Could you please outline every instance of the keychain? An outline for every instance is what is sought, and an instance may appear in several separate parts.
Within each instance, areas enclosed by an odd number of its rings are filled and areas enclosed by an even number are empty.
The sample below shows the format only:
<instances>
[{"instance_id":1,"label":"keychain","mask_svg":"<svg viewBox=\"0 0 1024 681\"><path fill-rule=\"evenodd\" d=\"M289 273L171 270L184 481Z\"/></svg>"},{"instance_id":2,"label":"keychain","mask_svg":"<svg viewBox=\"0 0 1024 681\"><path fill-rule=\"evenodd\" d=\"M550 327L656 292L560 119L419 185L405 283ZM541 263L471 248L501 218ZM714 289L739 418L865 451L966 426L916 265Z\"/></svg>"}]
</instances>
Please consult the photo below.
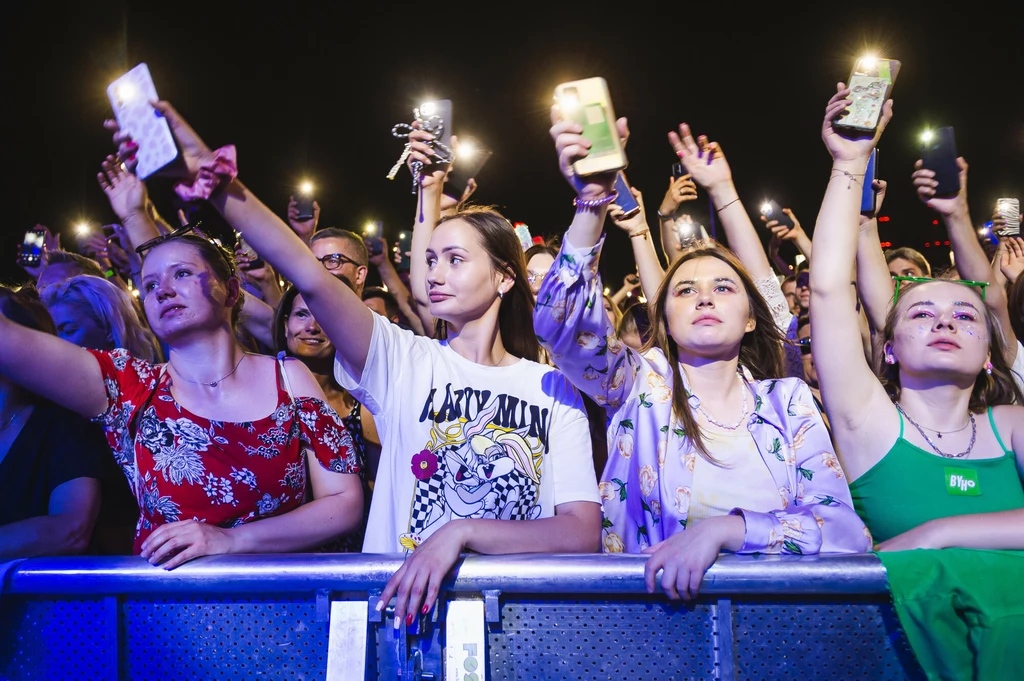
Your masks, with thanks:
<instances>
[{"instance_id":1,"label":"keychain","mask_svg":"<svg viewBox=\"0 0 1024 681\"><path fill-rule=\"evenodd\" d=\"M432 115L425 119L421 117L420 111L418 107L414 109L414 118L419 128L433 135L435 139L428 143L432 150L435 158L441 163L451 163L453 156L452 150L439 141L444 131L444 121L440 116ZM407 142L399 158L387 175L387 179L393 180L410 155L411 151L411 142ZM411 165L411 169L413 178L412 193L416 193L421 180L423 164L420 160L414 160ZM408 139L411 132L416 129L413 125L401 123L392 127L392 135L396 138L404 138Z\"/></svg>"}]
</instances>

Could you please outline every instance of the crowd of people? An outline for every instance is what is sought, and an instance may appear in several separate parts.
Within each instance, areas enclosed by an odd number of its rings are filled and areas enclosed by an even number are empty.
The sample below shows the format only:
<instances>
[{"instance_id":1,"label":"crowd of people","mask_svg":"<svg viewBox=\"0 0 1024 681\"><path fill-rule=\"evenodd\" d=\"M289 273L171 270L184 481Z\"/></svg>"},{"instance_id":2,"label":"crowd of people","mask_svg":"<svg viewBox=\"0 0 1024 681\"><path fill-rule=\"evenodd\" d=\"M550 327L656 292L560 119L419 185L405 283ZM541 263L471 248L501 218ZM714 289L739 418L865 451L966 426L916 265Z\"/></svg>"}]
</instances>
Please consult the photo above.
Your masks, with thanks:
<instances>
[{"instance_id":1,"label":"crowd of people","mask_svg":"<svg viewBox=\"0 0 1024 681\"><path fill-rule=\"evenodd\" d=\"M305 219L293 199L283 219L244 186L233 147L211 149L169 103L155 103L175 137L181 157L162 173L176 178L178 194L207 204L245 241L230 245L183 217L175 227L159 215L133 168L138 143L108 120L117 150L103 161L97 179L120 221L111 237L96 236L76 255L48 235L45 257L24 286L0 290L0 557L131 552L167 569L210 554L329 551L407 554L378 602L395 601L395 626L431 610L446 574L462 553L644 553L648 588L688 600L697 597L704 574L722 553L810 555L877 551L886 566L897 610L919 661L938 678L1003 678L1024 663L1011 652L1024 601L1011 583L1024 548L1024 345L1024 240L1005 238L991 257L979 242L967 206L967 164L960 158L960 194L937 197L935 173L921 164L904 180L945 224L957 266L935 278L924 256L909 248L882 251L876 220L860 211L867 161L893 112L887 101L874 136L848 137L833 125L851 103L842 82L825 108L820 135L833 160L812 234L786 209L788 223L761 218L773 237L767 252L737 191L723 148L682 124L667 137L686 174L671 180L652 222L639 191L631 189L641 209L628 217L616 203L615 172L580 176L572 168L592 147L580 127L553 108L551 132L559 168L576 198L566 233L527 249L498 211L468 203L473 190L446 184L452 167L429 131L413 123L407 161L419 183L409 251L335 227L319 228L319 205ZM627 233L637 269L614 294L598 273L606 223ZM698 191L709 197L724 241L682 238ZM805 257L798 267L783 260L778 245L788 241ZM876 214L889 185L875 180ZM384 286L366 286L371 265Z\"/></svg>"}]
</instances>

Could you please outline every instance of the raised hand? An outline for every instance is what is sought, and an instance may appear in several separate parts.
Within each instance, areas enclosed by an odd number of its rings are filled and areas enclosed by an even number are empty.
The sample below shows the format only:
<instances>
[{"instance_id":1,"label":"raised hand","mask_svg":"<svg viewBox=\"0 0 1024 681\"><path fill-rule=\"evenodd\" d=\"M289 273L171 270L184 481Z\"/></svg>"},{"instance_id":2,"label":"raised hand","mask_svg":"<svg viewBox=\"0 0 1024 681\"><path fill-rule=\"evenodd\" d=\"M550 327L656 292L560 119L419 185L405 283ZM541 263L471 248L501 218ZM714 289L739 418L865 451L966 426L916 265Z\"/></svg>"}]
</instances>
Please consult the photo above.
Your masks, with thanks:
<instances>
[{"instance_id":1,"label":"raised hand","mask_svg":"<svg viewBox=\"0 0 1024 681\"><path fill-rule=\"evenodd\" d=\"M639 190L634 187L630 187L630 190L640 207L640 211L628 218L623 217L624 213L620 206L616 204L612 204L609 209L609 216L615 225L630 235L648 227L647 223L642 194Z\"/></svg>"},{"instance_id":2,"label":"raised hand","mask_svg":"<svg viewBox=\"0 0 1024 681\"><path fill-rule=\"evenodd\" d=\"M1024 270L1024 240L1020 237L1009 237L1002 240L1000 244L1000 253L998 265L1000 270L1009 282L1014 282Z\"/></svg>"},{"instance_id":3,"label":"raised hand","mask_svg":"<svg viewBox=\"0 0 1024 681\"><path fill-rule=\"evenodd\" d=\"M406 164L413 173L412 164L416 160L423 164L421 172L421 185L424 190L441 190L445 180L452 167L452 163L443 163L429 143L435 138L432 134L419 128L419 123L413 123L413 128L408 137L411 148ZM457 136L451 136L453 150L457 148Z\"/></svg>"},{"instance_id":4,"label":"raised hand","mask_svg":"<svg viewBox=\"0 0 1024 681\"><path fill-rule=\"evenodd\" d=\"M123 221L134 215L145 213L148 200L147 190L144 182L135 175L127 171L125 166L113 156L107 156L101 166L102 172L96 174L97 180L107 197L113 211Z\"/></svg>"},{"instance_id":5,"label":"raised hand","mask_svg":"<svg viewBox=\"0 0 1024 681\"><path fill-rule=\"evenodd\" d=\"M875 195L875 206L874 217L861 214L860 219L860 224L864 225L877 217L881 213L881 209L886 193L887 181L875 179L872 184Z\"/></svg>"},{"instance_id":6,"label":"raised hand","mask_svg":"<svg viewBox=\"0 0 1024 681\"><path fill-rule=\"evenodd\" d=\"M296 234L308 245L315 231L319 221L320 211L320 206L315 200L313 203L313 217L305 220L299 220L299 208L294 196L290 196L290 199L287 211L288 223Z\"/></svg>"},{"instance_id":7,"label":"raised hand","mask_svg":"<svg viewBox=\"0 0 1024 681\"><path fill-rule=\"evenodd\" d=\"M34 266L18 265L35 280L37 280L46 262L47 253L60 250L60 237L59 233L55 235L44 225L38 224L32 229L44 232L44 242L39 263Z\"/></svg>"},{"instance_id":8,"label":"raised hand","mask_svg":"<svg viewBox=\"0 0 1024 681\"><path fill-rule=\"evenodd\" d=\"M695 141L689 127L685 122L679 125L679 133L673 132L668 133L669 142L693 181L710 192L720 186L732 183L731 170L718 142L709 142L705 135L699 136Z\"/></svg>"},{"instance_id":9,"label":"raised hand","mask_svg":"<svg viewBox=\"0 0 1024 681\"><path fill-rule=\"evenodd\" d=\"M696 184L690 175L684 175L675 179L670 179L668 188L659 207L659 213L663 216L672 216L678 211L681 204L685 202L697 199L697 191Z\"/></svg>"},{"instance_id":10,"label":"raised hand","mask_svg":"<svg viewBox=\"0 0 1024 681\"><path fill-rule=\"evenodd\" d=\"M887 100L883 106L882 113L877 129L873 137L865 137L851 138L840 134L833 126L834 120L853 102L847 98L851 91L841 81L837 86L837 91L827 103L822 129L822 138L826 147L835 161L866 161L893 115L893 103L891 99Z\"/></svg>"},{"instance_id":11,"label":"raised hand","mask_svg":"<svg viewBox=\"0 0 1024 681\"><path fill-rule=\"evenodd\" d=\"M968 165L962 157L956 160L959 168L960 190L956 196L948 198L935 198L935 188L939 185L935 178L935 172L924 168L921 159L915 163L915 171L912 175L913 183L920 200L933 210L943 216L949 216L958 211L967 209L967 177Z\"/></svg>"},{"instance_id":12,"label":"raised hand","mask_svg":"<svg viewBox=\"0 0 1024 681\"><path fill-rule=\"evenodd\" d=\"M761 215L761 220L766 223L766 228L770 230L773 236L773 240L786 241L794 241L806 236L799 221L793 212L788 208L782 208L783 212L793 221L794 226L791 228L779 224L778 220L768 220L765 216Z\"/></svg>"},{"instance_id":13,"label":"raised hand","mask_svg":"<svg viewBox=\"0 0 1024 681\"><path fill-rule=\"evenodd\" d=\"M602 173L583 177L576 175L572 165L575 162L588 156L591 143L582 136L582 127L577 123L563 119L559 108L556 104L551 110L552 127L550 129L550 134L555 143L559 161L559 168L566 180L580 198L599 198L611 194L617 172ZM616 123L619 134L625 145L629 133L627 120L621 117Z\"/></svg>"}]
</instances>

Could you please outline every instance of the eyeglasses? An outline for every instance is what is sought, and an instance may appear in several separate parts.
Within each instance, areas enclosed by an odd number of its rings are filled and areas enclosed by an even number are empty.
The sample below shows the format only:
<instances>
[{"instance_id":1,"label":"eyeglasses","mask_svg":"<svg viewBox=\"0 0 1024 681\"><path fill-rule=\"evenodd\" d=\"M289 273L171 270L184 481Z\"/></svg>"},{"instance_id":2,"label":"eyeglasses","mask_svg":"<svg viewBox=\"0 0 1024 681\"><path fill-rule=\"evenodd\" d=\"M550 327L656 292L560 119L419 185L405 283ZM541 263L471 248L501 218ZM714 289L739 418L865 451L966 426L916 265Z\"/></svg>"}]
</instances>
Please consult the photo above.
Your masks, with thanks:
<instances>
[{"instance_id":1,"label":"eyeglasses","mask_svg":"<svg viewBox=\"0 0 1024 681\"><path fill-rule=\"evenodd\" d=\"M801 355L806 355L811 353L811 337L805 337L807 338L798 339L796 342L800 349Z\"/></svg>"},{"instance_id":2,"label":"eyeglasses","mask_svg":"<svg viewBox=\"0 0 1024 681\"><path fill-rule=\"evenodd\" d=\"M166 234L161 235L143 243L136 248L135 252L141 257L154 248L164 243L180 238L189 234L193 234L209 242L216 250L228 267L229 276L235 276L236 268L232 259L220 242L210 237L200 230L201 220L185 225Z\"/></svg>"},{"instance_id":3,"label":"eyeglasses","mask_svg":"<svg viewBox=\"0 0 1024 681\"><path fill-rule=\"evenodd\" d=\"M797 289L801 288L805 288L809 287L809 272L802 272L797 275L795 282Z\"/></svg>"},{"instance_id":4,"label":"eyeglasses","mask_svg":"<svg viewBox=\"0 0 1024 681\"><path fill-rule=\"evenodd\" d=\"M339 269L345 264L350 264L357 267L363 266L360 263L349 257L339 253L325 255L318 259L327 270L332 271Z\"/></svg>"},{"instance_id":5,"label":"eyeglasses","mask_svg":"<svg viewBox=\"0 0 1024 681\"><path fill-rule=\"evenodd\" d=\"M980 288L980 294L983 301L985 301L986 288L989 286L989 282L984 282L965 280L938 280L933 278L900 276L896 276L892 278L895 283L895 287L893 304L895 305L899 298L901 287L904 282L909 284L924 283L935 281L947 281L954 283ZM910 286L902 286L905 291Z\"/></svg>"},{"instance_id":6,"label":"eyeglasses","mask_svg":"<svg viewBox=\"0 0 1024 681\"><path fill-rule=\"evenodd\" d=\"M528 281L531 285L543 282L546 277L548 273L546 272L542 273L532 272L528 272L527 277Z\"/></svg>"}]
</instances>

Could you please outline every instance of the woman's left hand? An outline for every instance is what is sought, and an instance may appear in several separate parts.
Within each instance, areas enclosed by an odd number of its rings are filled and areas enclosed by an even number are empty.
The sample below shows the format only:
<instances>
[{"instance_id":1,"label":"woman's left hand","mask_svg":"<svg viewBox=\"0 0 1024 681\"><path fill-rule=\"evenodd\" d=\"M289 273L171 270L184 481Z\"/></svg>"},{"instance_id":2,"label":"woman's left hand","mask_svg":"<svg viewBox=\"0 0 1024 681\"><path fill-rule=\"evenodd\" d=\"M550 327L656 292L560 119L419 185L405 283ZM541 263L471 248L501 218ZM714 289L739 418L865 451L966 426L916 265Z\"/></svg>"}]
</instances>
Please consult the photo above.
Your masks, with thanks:
<instances>
[{"instance_id":1,"label":"woman's left hand","mask_svg":"<svg viewBox=\"0 0 1024 681\"><path fill-rule=\"evenodd\" d=\"M875 550L881 552L891 552L918 549L937 549L946 548L946 544L942 540L941 519L936 519L924 523L886 541L876 544Z\"/></svg>"},{"instance_id":2,"label":"woman's left hand","mask_svg":"<svg viewBox=\"0 0 1024 681\"><path fill-rule=\"evenodd\" d=\"M722 550L731 546L742 546L746 523L741 516L720 516L707 519L644 550L644 554L650 555L645 567L645 581L648 593L654 593L657 574L663 568L661 582L663 590L672 599L694 600L698 594L705 572L717 559Z\"/></svg>"},{"instance_id":3,"label":"woman's left hand","mask_svg":"<svg viewBox=\"0 0 1024 681\"><path fill-rule=\"evenodd\" d=\"M141 556L154 565L159 565L165 569L170 570L190 560L203 556L230 553L233 546L233 542L230 530L194 520L185 520L160 526L143 542Z\"/></svg>"},{"instance_id":4,"label":"woman's left hand","mask_svg":"<svg viewBox=\"0 0 1024 681\"><path fill-rule=\"evenodd\" d=\"M613 223L628 234L632 234L646 227L647 223L642 194L639 190L634 187L630 187L630 191L637 202L639 206L640 210L629 218L625 218L623 210L617 204L613 203L609 210L609 216Z\"/></svg>"},{"instance_id":5,"label":"woman's left hand","mask_svg":"<svg viewBox=\"0 0 1024 681\"><path fill-rule=\"evenodd\" d=\"M380 597L377 609L383 609L394 595L396 599L394 627L398 629L403 618L410 626L417 614L427 614L437 599L443 579L458 559L466 544L462 534L463 521L454 520L444 525L412 552L387 583Z\"/></svg>"}]
</instances>

